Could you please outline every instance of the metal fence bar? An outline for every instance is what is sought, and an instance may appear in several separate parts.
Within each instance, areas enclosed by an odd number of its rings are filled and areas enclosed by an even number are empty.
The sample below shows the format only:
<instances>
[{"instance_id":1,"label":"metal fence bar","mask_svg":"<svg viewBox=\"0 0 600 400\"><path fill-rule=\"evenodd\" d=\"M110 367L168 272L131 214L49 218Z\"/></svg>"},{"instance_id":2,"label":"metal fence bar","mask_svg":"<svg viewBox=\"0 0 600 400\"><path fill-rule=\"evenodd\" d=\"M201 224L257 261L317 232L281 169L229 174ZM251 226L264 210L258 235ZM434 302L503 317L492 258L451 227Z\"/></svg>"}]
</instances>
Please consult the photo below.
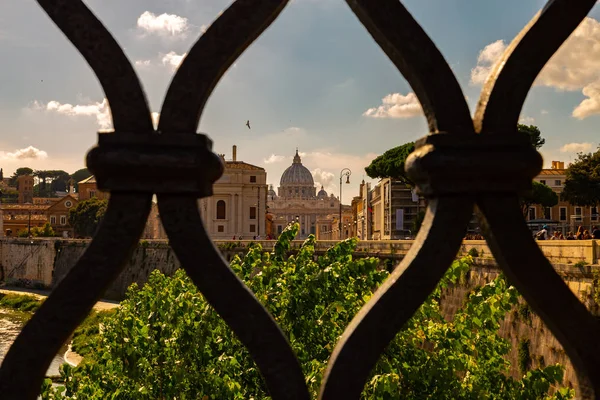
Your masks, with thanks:
<instances>
[{"instance_id":1,"label":"metal fence bar","mask_svg":"<svg viewBox=\"0 0 600 400\"><path fill-rule=\"evenodd\" d=\"M398 0L346 0L354 13L412 86L424 110L431 134L420 140L406 164L407 171L430 202L422 229L404 260L354 319L335 348L322 384L321 400L358 399L370 372L384 348L434 288L458 251L475 205L489 246L502 269L562 344L579 372L587 375L595 392L600 393L600 325L565 285L531 237L518 207L517 194L531 187L531 179L541 170L541 157L515 129L522 105L539 71L587 14L596 0L550 0L513 41L485 85L473 120L454 74L430 38ZM97 178L99 188L112 191L105 219L84 255L22 330L0 367L0 392L3 399L35 399L51 359L119 272L141 234L150 209L152 194L157 194L161 218L172 245L182 265L203 294L242 341L258 365L273 400L310 398L298 360L275 321L222 258L202 225L196 199L212 195L212 185L223 173L222 161L212 152L212 140L196 131L204 106L220 78L240 54L272 23L287 4L287 0L236 0L194 45L177 72L167 92L157 131L153 129L147 100L133 68L112 36L81 0L38 0L40 5L85 58L98 77L111 106L115 132L100 133L98 145L88 153L87 165ZM489 185L490 175L497 184Z\"/></svg>"}]
</instances>

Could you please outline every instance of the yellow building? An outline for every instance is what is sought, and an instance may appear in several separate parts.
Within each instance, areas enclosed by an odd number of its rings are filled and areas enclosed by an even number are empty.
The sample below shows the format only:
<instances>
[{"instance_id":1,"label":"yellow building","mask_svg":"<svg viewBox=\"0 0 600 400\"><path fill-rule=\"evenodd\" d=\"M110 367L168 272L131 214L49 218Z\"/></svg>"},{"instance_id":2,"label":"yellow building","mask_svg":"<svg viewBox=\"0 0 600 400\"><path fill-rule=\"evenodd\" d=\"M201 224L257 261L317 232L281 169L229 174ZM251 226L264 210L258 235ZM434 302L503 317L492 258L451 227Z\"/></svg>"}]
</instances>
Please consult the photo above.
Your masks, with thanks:
<instances>
[{"instance_id":1,"label":"yellow building","mask_svg":"<svg viewBox=\"0 0 600 400\"><path fill-rule=\"evenodd\" d=\"M98 190L96 182L95 176L92 175L78 183L78 188L77 192L79 201L88 200L95 197L99 199L104 199L108 200L109 196L109 192L102 191Z\"/></svg>"},{"instance_id":2,"label":"yellow building","mask_svg":"<svg viewBox=\"0 0 600 400\"><path fill-rule=\"evenodd\" d=\"M566 169L563 161L552 161L551 168L542 170L539 175L534 178L534 180L548 186L559 195L559 201L557 205L553 207L543 207L540 205L532 205L527 211L526 220L531 223L536 230L543 221L538 224L534 222L542 220L549 220L555 228L564 233L577 230L578 226L580 226L591 231L591 227L599 224L598 206L586 207L573 205L566 201L560 200L560 193L562 192L566 178Z\"/></svg>"}]
</instances>

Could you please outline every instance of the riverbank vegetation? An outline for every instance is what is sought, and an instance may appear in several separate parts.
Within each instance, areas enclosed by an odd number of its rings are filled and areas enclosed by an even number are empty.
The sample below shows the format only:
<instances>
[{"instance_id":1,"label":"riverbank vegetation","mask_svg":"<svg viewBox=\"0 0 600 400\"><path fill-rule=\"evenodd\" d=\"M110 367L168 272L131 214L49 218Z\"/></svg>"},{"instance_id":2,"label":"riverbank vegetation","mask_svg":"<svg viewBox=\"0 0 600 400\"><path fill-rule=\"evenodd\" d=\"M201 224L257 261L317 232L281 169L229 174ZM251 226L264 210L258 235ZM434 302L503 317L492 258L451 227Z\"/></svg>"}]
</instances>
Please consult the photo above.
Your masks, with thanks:
<instances>
[{"instance_id":1,"label":"riverbank vegetation","mask_svg":"<svg viewBox=\"0 0 600 400\"><path fill-rule=\"evenodd\" d=\"M97 328L84 328L79 349L86 354L82 363L76 368L64 367L65 388L54 388L46 381L43 390L43 400L77 399L269 399L268 394L260 373L244 347L181 269L170 278L155 270L144 288L132 286L118 309L108 315L99 315ZM386 349L373 370L363 393L363 398L380 400L429 398L442 399L564 399L573 397L573 390L558 387L562 381L563 366L552 365L539 369L527 369L518 380L510 376L510 343L498 335L499 324L518 303L518 293L502 276L473 291L450 322L443 317L439 304L442 290L463 278L473 261L469 256L454 262L436 289ZM312 398L316 398L324 371L335 344L356 313L369 299L374 291L389 275L376 258L352 259L356 239L343 240L316 259L314 253L315 237L309 237L294 256L288 253L299 228L296 224L287 228L280 237L273 253L264 252L259 244L251 245L243 258L236 256L231 263L232 268L273 316L287 337L300 362Z\"/></svg>"},{"instance_id":2,"label":"riverbank vegetation","mask_svg":"<svg viewBox=\"0 0 600 400\"><path fill-rule=\"evenodd\" d=\"M9 293L0 293L0 307L3 307L17 311L31 312L35 312L39 308L43 302L43 300L31 295L25 295Z\"/></svg>"}]
</instances>

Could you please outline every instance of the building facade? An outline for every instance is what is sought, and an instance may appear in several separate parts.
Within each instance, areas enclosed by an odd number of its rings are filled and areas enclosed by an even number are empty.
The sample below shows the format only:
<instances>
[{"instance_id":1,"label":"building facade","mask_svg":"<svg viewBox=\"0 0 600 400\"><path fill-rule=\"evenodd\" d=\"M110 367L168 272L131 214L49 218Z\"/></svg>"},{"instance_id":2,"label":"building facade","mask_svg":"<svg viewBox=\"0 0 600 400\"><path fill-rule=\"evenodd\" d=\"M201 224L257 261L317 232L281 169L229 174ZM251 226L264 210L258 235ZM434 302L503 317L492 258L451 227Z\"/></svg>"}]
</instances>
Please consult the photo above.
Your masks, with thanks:
<instances>
[{"instance_id":1,"label":"building facade","mask_svg":"<svg viewBox=\"0 0 600 400\"><path fill-rule=\"evenodd\" d=\"M20 204L33 203L33 197L34 177L30 175L22 175L17 178L18 192L18 203Z\"/></svg>"},{"instance_id":2,"label":"building facade","mask_svg":"<svg viewBox=\"0 0 600 400\"><path fill-rule=\"evenodd\" d=\"M211 237L215 239L237 239L241 238L246 240L258 237L264 238L266 233L267 187L266 169L237 160L237 146L233 145L232 160L226 160L224 154L220 155L225 166L224 174L213 186L213 196L199 200L198 203L204 224Z\"/></svg>"},{"instance_id":3,"label":"building facade","mask_svg":"<svg viewBox=\"0 0 600 400\"><path fill-rule=\"evenodd\" d=\"M268 195L267 202L269 212L272 216L271 226L273 231L268 233L274 238L278 236L289 223L297 222L300 226L297 239L304 239L313 234L318 239L344 239L352 236L352 212L350 206L342 205L342 230L339 229L339 220L340 200L332 194L328 194L322 186L318 192L312 175L302 162L297 150L292 163L283 173L276 193L271 185Z\"/></svg>"},{"instance_id":4,"label":"building facade","mask_svg":"<svg viewBox=\"0 0 600 400\"><path fill-rule=\"evenodd\" d=\"M77 192L79 201L88 200L95 197L102 200L108 200L110 193L108 192L98 190L96 180L93 175L79 182L78 183L78 188Z\"/></svg>"},{"instance_id":5,"label":"building facade","mask_svg":"<svg viewBox=\"0 0 600 400\"><path fill-rule=\"evenodd\" d=\"M552 161L551 168L542 170L539 175L534 178L534 180L550 187L559 196L559 200L558 204L552 207L543 207L540 205L532 205L526 212L526 219L531 225L534 230L538 228L534 221L546 220L550 221L554 228L566 234L569 231L575 232L579 226L591 231L592 227L600 224L600 217L598 212L599 206L576 206L566 201L560 200L560 195L563 189L566 178L566 169L563 161Z\"/></svg>"}]
</instances>

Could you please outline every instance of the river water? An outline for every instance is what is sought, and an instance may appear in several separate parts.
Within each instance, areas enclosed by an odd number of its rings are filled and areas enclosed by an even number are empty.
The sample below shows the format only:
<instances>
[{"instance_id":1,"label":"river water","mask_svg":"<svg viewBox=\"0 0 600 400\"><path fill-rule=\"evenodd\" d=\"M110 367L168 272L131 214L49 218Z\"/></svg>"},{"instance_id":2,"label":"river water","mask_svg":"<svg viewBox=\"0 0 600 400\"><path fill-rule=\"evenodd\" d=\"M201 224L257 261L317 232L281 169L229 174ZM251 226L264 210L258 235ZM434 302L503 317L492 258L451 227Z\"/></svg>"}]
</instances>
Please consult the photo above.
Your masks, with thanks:
<instances>
[{"instance_id":1,"label":"river water","mask_svg":"<svg viewBox=\"0 0 600 400\"><path fill-rule=\"evenodd\" d=\"M27 317L27 314L10 310L4 308L0 308L0 365L10 346L20 331ZM64 363L63 355L67 349L64 345L59 352L59 353L53 360L46 374L48 376L55 376L59 375L59 366Z\"/></svg>"}]
</instances>

